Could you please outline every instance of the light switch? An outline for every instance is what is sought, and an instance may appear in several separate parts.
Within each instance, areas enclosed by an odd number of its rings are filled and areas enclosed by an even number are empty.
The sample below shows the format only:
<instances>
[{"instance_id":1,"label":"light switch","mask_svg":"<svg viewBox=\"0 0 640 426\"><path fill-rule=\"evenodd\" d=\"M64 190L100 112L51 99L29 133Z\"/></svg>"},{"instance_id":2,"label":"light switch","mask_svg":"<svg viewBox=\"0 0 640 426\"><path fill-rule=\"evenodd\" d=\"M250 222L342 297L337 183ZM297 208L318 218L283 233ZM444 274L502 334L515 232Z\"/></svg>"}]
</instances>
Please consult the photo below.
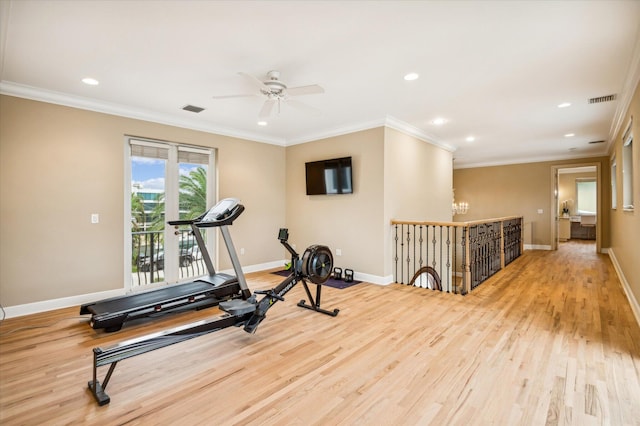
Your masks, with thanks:
<instances>
[{"instance_id":1,"label":"light switch","mask_svg":"<svg viewBox=\"0 0 640 426\"><path fill-rule=\"evenodd\" d=\"M99 214L97 213L93 213L95 214L91 214L91 223L94 224L98 224L99 222Z\"/></svg>"}]
</instances>

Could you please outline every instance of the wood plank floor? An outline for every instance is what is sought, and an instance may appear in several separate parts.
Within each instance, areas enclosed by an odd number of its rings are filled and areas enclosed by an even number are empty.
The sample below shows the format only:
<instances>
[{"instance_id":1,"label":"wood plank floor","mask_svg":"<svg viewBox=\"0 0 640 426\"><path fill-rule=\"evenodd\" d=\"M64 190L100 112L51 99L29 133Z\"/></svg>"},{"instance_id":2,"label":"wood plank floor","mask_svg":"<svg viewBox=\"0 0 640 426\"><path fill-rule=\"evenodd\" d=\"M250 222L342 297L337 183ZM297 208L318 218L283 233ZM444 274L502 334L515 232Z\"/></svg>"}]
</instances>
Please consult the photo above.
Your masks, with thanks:
<instances>
[{"instance_id":1,"label":"wood plank floor","mask_svg":"<svg viewBox=\"0 0 640 426\"><path fill-rule=\"evenodd\" d=\"M107 388L111 404L99 408L86 388L92 373L92 348L211 315L216 309L168 316L153 322L132 325L117 333L105 334L92 330L74 308L6 320L0 324L0 423L4 425L68 424L295 425L544 425L640 425L640 331L608 257L596 254L592 244L563 243L558 251L529 251L466 297L399 285L383 287L364 283L342 290L325 288L323 306L342 309L336 318L316 314L294 306L304 295L301 287L294 288L285 301L275 305L254 336L234 327L120 362ZM252 289L271 287L282 279L274 274L262 273L247 276Z\"/></svg>"}]
</instances>

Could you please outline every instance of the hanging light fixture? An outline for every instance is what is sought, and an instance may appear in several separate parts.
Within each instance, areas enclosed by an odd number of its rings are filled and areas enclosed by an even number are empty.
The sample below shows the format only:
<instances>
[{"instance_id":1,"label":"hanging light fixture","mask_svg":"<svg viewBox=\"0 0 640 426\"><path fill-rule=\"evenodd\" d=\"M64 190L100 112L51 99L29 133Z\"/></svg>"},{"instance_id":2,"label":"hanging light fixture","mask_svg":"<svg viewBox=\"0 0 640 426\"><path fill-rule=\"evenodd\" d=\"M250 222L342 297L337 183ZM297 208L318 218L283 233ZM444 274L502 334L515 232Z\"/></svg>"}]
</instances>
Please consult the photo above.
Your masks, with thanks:
<instances>
[{"instance_id":1,"label":"hanging light fixture","mask_svg":"<svg viewBox=\"0 0 640 426\"><path fill-rule=\"evenodd\" d=\"M452 213L453 215L460 214L466 214L468 210L469 206L470 205L466 202L460 202L456 203L455 198L455 188L453 191L452 209Z\"/></svg>"}]
</instances>

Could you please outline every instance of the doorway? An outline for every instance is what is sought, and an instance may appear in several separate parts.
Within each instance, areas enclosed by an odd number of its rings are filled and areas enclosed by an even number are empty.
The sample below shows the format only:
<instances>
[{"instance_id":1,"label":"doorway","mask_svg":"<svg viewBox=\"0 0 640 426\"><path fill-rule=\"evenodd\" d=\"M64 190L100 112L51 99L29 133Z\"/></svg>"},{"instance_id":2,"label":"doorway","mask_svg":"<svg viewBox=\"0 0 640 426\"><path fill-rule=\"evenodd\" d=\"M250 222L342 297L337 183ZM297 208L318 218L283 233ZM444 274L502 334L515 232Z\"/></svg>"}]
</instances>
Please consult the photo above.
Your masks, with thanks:
<instances>
[{"instance_id":1,"label":"doorway","mask_svg":"<svg viewBox=\"0 0 640 426\"><path fill-rule=\"evenodd\" d=\"M601 200L601 180L600 165L596 163L585 164L561 166L552 166L552 249L556 250L564 244L570 242L579 242L583 245L592 246L594 251L601 252L601 231L602 227Z\"/></svg>"},{"instance_id":2,"label":"doorway","mask_svg":"<svg viewBox=\"0 0 640 426\"><path fill-rule=\"evenodd\" d=\"M127 138L125 147L127 167L126 171L125 214L127 221L125 228L125 287L127 291L137 291L188 280L206 274L205 264L190 228L186 227L172 227L167 224L167 220L192 219L203 214L215 198L214 150L138 138ZM215 233L202 231L208 247L214 247ZM215 251L210 249L211 254L215 257Z\"/></svg>"}]
</instances>

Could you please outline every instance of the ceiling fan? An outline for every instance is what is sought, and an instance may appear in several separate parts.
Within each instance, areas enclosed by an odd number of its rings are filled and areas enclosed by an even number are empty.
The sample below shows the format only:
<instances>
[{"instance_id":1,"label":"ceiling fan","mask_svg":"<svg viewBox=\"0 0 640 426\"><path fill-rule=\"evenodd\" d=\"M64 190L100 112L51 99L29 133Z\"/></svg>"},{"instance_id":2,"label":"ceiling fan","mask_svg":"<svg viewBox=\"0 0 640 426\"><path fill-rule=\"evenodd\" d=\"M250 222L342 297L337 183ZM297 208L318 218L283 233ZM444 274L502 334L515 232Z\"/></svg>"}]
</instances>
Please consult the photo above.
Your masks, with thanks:
<instances>
[{"instance_id":1,"label":"ceiling fan","mask_svg":"<svg viewBox=\"0 0 640 426\"><path fill-rule=\"evenodd\" d=\"M248 82L255 87L258 91L257 93L220 96L213 96L213 99L223 99L262 96L266 98L264 103L258 115L259 119L266 119L272 116L275 106L279 115L281 104L283 102L295 108L308 112L317 113L316 109L292 98L298 96L324 93L324 89L318 85L312 85L293 87L289 88L286 84L279 80L280 72L276 71L269 71L267 75L268 80L263 81L252 75L242 72L238 73Z\"/></svg>"}]
</instances>

